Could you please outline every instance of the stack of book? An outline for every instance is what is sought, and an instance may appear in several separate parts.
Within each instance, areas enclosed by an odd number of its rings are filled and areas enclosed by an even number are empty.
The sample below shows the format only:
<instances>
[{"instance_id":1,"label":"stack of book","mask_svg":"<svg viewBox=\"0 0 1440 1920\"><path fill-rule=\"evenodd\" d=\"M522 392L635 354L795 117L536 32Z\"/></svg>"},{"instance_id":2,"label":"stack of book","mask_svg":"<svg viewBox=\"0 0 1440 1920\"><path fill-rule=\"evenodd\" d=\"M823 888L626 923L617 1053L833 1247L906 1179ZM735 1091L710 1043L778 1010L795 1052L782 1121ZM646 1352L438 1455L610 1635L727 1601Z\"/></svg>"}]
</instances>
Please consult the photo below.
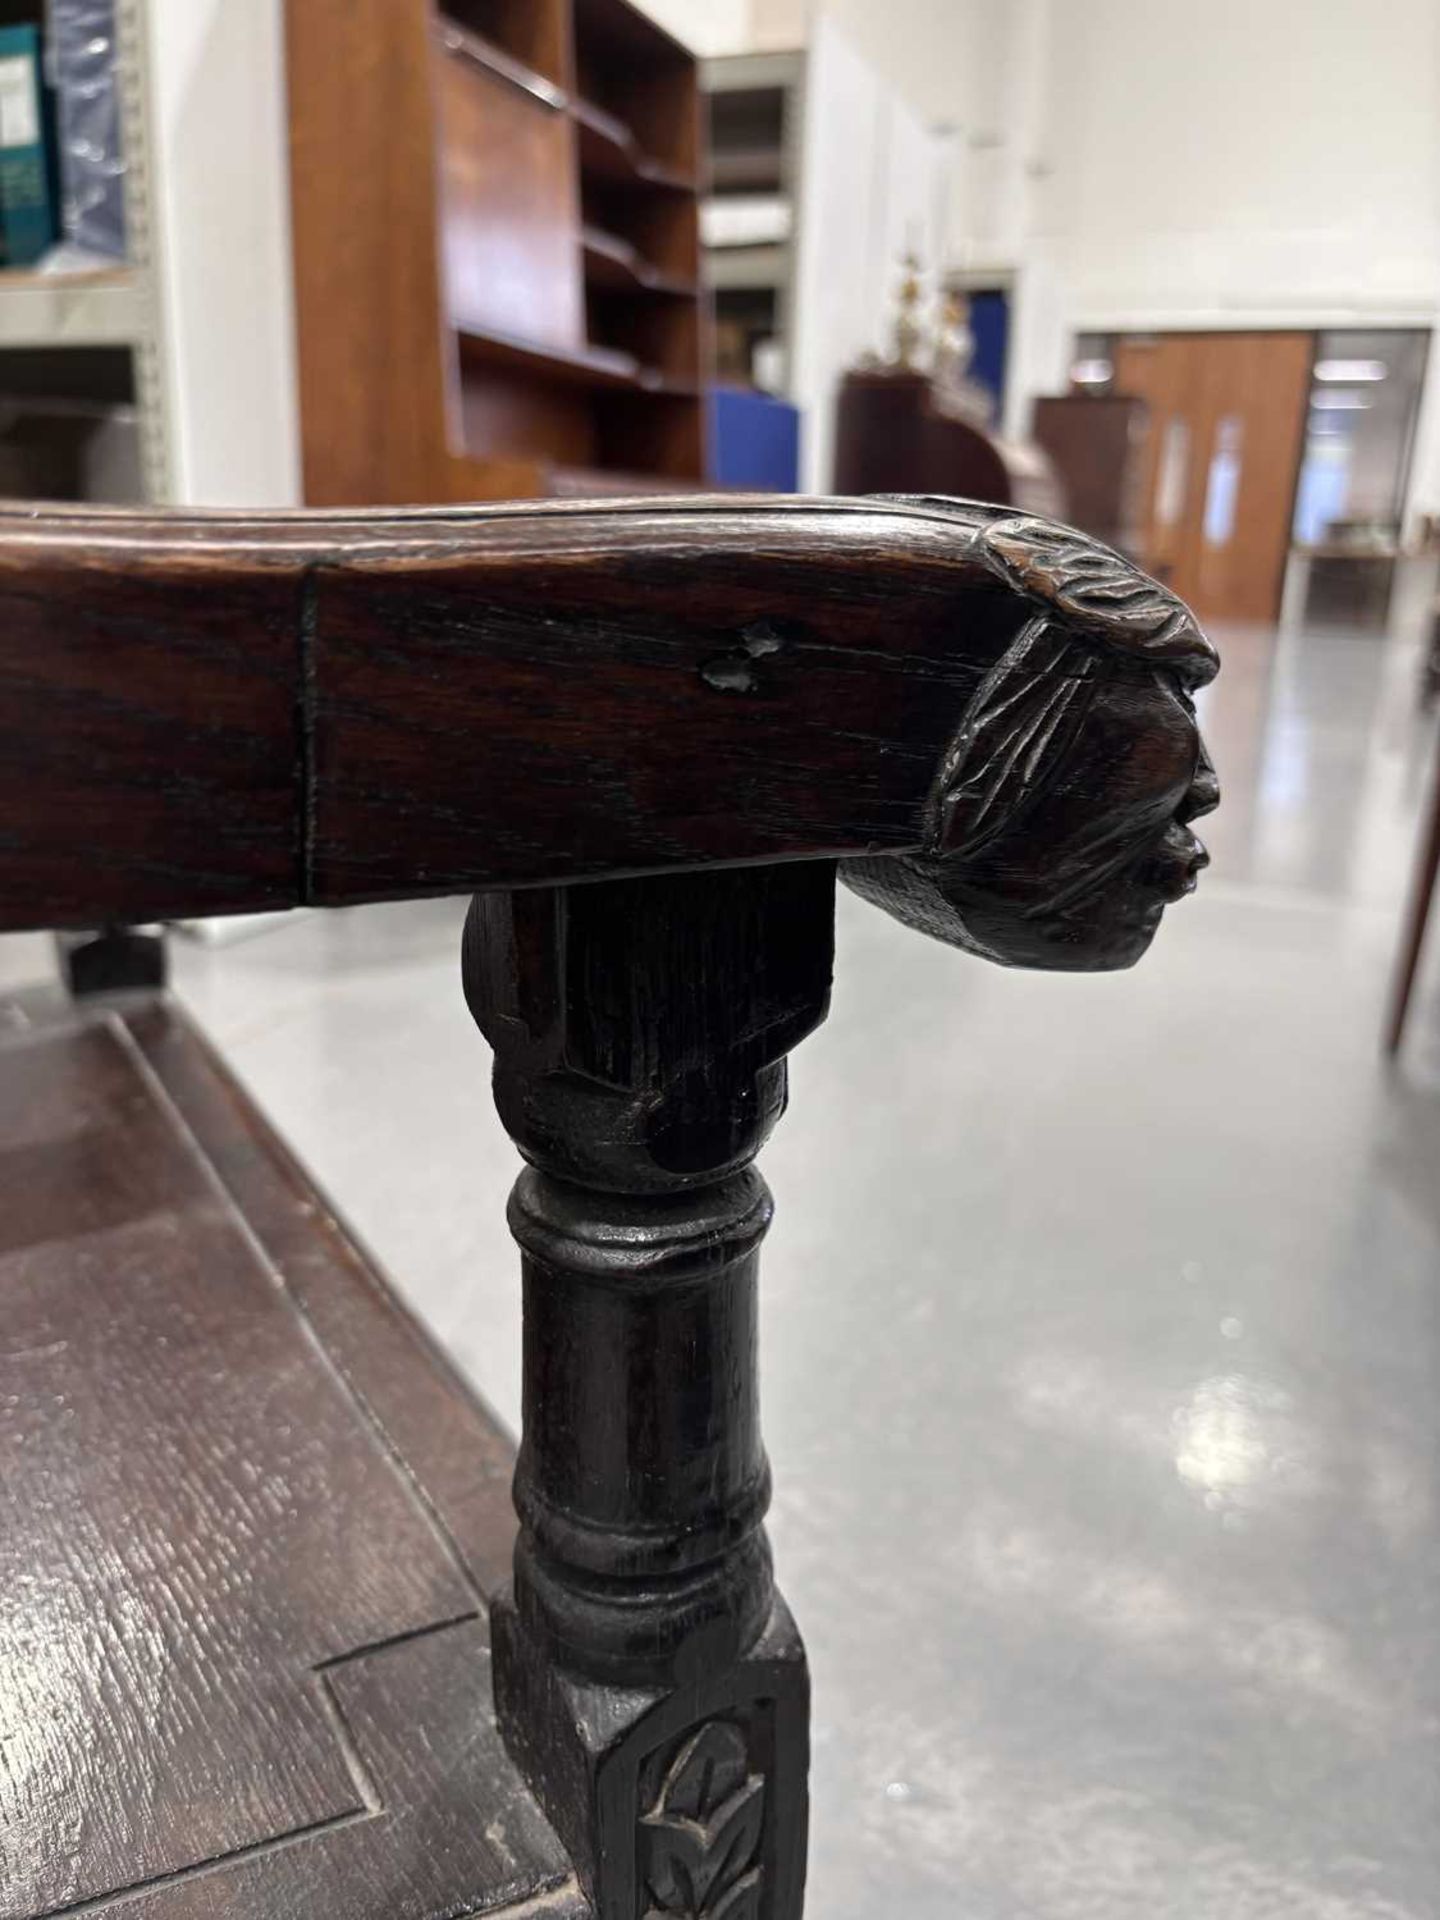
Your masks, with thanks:
<instances>
[{"instance_id":1,"label":"stack of book","mask_svg":"<svg viewBox=\"0 0 1440 1920\"><path fill-rule=\"evenodd\" d=\"M58 238L58 181L53 104L44 82L40 28L34 24L0 28L0 264L11 268L33 265Z\"/></svg>"},{"instance_id":2,"label":"stack of book","mask_svg":"<svg viewBox=\"0 0 1440 1920\"><path fill-rule=\"evenodd\" d=\"M33 23L0 25L0 266L22 269L34 265L59 241L67 242L66 267L125 256L124 177L116 67L115 0L46 0L43 29L38 18L43 0L31 0L37 18Z\"/></svg>"}]
</instances>

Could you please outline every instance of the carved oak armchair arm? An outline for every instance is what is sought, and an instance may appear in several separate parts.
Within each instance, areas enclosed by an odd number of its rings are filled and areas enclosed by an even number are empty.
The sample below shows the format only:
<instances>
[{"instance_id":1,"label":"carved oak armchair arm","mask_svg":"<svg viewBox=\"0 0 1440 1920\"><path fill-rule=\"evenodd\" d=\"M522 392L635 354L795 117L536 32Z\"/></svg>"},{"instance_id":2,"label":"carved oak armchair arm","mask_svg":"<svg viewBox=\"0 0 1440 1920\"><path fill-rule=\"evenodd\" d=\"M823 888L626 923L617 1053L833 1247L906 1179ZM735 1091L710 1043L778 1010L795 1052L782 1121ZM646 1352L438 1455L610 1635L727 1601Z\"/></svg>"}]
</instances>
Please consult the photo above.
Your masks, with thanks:
<instances>
[{"instance_id":1,"label":"carved oak armchair arm","mask_svg":"<svg viewBox=\"0 0 1440 1920\"><path fill-rule=\"evenodd\" d=\"M0 513L0 927L83 923L473 891L463 955L465 996L495 1052L495 1098L527 1163L510 1204L525 1284L524 1430L514 1488L520 1523L513 1583L492 1605L496 1710L508 1745L568 1845L598 1914L795 1920L803 1884L807 1685L802 1647L774 1585L762 1522L770 1493L755 1396L755 1279L771 1200L752 1160L785 1103L785 1055L827 1011L835 875L909 925L1005 964L1086 969L1131 964L1205 859L1189 823L1217 798L1190 702L1217 660L1184 606L1118 556L1069 530L1010 511L943 499L818 501L737 497L404 513L155 519L88 513Z\"/></svg>"}]
</instances>

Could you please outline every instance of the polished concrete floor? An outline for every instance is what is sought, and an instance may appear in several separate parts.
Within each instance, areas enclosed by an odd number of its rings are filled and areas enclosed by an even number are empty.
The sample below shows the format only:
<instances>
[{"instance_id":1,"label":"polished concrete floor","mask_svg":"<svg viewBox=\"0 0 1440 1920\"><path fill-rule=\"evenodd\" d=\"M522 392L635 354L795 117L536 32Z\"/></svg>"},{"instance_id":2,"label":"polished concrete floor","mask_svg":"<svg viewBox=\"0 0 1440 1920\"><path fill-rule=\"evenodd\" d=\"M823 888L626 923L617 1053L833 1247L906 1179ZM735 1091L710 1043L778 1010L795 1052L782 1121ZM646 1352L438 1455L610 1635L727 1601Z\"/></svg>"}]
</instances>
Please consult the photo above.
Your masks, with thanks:
<instances>
[{"instance_id":1,"label":"polished concrete floor","mask_svg":"<svg viewBox=\"0 0 1440 1920\"><path fill-rule=\"evenodd\" d=\"M1416 622L1391 637L1249 631L1222 636L1227 665L1204 714L1227 797L1206 830L1215 865L1135 973L1095 978L1008 975L930 944L844 897L832 1019L794 1058L792 1110L764 1160L781 1209L765 1258L764 1385L778 1567L811 1649L816 1693L811 1913L822 1920L1417 1920L1440 1915L1440 953L1422 988L1404 1067L1387 1072L1376 1047L1431 731L1414 713ZM457 903L297 917L261 938L212 949L176 943L177 984L264 1104L491 1402L513 1423L518 1398L519 1304L502 1205L516 1163L488 1108L486 1052L459 999ZM0 952L7 974L45 961L35 942Z\"/></svg>"}]
</instances>

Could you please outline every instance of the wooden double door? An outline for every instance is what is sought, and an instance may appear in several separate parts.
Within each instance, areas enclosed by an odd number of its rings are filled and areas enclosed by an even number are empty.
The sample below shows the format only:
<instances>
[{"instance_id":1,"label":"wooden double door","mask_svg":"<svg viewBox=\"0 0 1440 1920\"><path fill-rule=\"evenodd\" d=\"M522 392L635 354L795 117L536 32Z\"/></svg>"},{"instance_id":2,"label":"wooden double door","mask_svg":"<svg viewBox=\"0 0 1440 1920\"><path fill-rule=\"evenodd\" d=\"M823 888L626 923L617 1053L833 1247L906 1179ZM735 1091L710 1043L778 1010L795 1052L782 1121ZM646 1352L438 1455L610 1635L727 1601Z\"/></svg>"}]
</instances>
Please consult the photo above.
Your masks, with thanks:
<instances>
[{"instance_id":1,"label":"wooden double door","mask_svg":"<svg viewBox=\"0 0 1440 1920\"><path fill-rule=\"evenodd\" d=\"M1304 445L1315 336L1307 332L1228 332L1121 336L1114 352L1114 391L1146 400L1150 415L1142 471L1143 565L1174 588L1204 619L1269 621L1278 617L1299 467Z\"/></svg>"}]
</instances>

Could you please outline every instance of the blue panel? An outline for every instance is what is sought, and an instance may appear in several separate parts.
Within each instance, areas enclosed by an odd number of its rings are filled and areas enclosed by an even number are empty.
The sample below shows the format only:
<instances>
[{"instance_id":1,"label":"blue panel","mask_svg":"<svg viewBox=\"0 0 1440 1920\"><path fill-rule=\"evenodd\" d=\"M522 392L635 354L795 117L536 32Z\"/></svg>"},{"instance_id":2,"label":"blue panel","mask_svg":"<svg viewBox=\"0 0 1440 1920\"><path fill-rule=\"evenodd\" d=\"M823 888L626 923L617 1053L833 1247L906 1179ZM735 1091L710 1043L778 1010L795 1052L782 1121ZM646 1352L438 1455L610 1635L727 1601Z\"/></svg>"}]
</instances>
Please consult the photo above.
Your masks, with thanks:
<instances>
[{"instance_id":1,"label":"blue panel","mask_svg":"<svg viewBox=\"0 0 1440 1920\"><path fill-rule=\"evenodd\" d=\"M971 328L975 343L970 371L973 378L991 392L995 400L997 417L1003 404L1009 327L1009 296L1007 291L996 289L969 293Z\"/></svg>"},{"instance_id":2,"label":"blue panel","mask_svg":"<svg viewBox=\"0 0 1440 1920\"><path fill-rule=\"evenodd\" d=\"M767 491L796 492L798 485L799 411L791 404L748 389L716 387L708 390L710 478L719 484Z\"/></svg>"}]
</instances>

